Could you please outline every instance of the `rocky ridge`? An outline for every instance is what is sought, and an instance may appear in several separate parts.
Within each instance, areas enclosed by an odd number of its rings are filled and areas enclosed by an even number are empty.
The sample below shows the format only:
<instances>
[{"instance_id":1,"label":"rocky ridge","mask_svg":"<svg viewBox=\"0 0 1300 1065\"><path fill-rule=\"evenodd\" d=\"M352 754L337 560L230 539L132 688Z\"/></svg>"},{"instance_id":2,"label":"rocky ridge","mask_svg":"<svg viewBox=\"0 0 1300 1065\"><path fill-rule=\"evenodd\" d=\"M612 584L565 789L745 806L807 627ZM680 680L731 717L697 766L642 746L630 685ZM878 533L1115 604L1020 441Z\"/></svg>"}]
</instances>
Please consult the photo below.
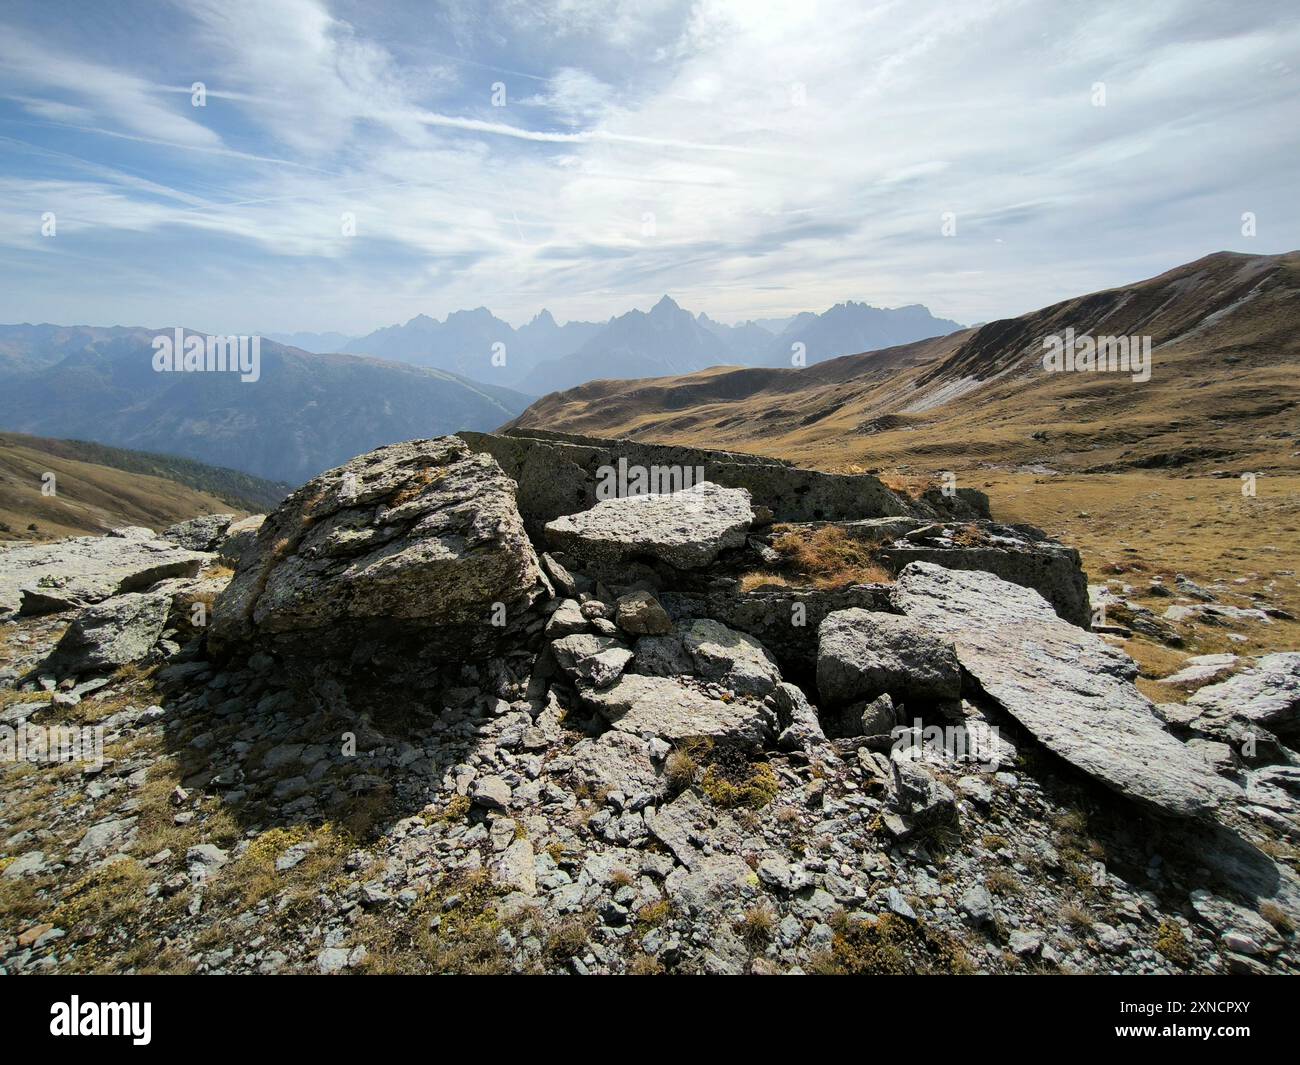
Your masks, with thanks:
<instances>
[{"instance_id":1,"label":"rocky ridge","mask_svg":"<svg viewBox=\"0 0 1300 1065\"><path fill-rule=\"evenodd\" d=\"M1299 654L1268 655L1231 672L1193 661L1189 702L1153 704L1134 687L1134 664L1087 625L1078 555L1035 530L992 523L978 499L907 499L869 479L819 482L804 470L744 457L705 459L718 478L669 495L609 499L557 514L525 500L547 482L586 487L624 442L552 443L543 438L411 441L365 454L303 486L261 523L196 519L153 540L134 533L51 544L40 575L58 583L61 545L83 596L38 616L12 611L3 626L3 724L99 726L106 745L101 764L5 764L0 771L0 966L7 971L109 971L1015 972L1296 972L1296 841L1300 839ZM746 585L739 576L770 561L771 521L828 523L896 552L896 580L841 587ZM20 590L31 561L13 548L0 552L0 579ZM183 569L121 571L141 542ZM688 456L627 442L628 455L668 466ZM836 500L832 514L798 502Z\"/></svg>"}]
</instances>

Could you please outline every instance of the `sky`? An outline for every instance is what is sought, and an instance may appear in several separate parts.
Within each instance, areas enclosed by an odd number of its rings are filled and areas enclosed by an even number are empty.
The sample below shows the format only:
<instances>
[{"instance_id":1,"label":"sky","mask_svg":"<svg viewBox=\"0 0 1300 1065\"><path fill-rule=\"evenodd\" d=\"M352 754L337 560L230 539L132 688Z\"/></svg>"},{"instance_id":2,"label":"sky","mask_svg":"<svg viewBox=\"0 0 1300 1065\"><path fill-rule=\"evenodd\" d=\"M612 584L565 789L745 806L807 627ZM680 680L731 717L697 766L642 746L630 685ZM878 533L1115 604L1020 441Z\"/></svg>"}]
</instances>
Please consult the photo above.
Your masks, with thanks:
<instances>
[{"instance_id":1,"label":"sky","mask_svg":"<svg viewBox=\"0 0 1300 1065\"><path fill-rule=\"evenodd\" d=\"M335 331L356 335L416 316L484 305L517 326L546 306L560 319L600 320L669 295L724 322L820 310L848 298L888 307L916 302L965 323L1011 316L1078 294L1142 279L1219 249L1272 254L1300 247L1300 3L1278 2L1007 0L764 3L759 0L462 0L439 3L333 0L7 0L0 8L0 321L149 326L176 323L211 332Z\"/></svg>"}]
</instances>

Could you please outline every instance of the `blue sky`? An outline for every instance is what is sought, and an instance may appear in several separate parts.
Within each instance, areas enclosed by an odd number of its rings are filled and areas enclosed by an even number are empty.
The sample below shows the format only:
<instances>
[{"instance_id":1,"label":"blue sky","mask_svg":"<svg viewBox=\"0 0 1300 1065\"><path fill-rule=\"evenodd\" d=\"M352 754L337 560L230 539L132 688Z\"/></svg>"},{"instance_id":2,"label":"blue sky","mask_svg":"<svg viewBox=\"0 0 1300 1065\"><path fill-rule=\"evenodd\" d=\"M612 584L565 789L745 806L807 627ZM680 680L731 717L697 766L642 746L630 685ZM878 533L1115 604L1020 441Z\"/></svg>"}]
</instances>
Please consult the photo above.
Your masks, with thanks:
<instances>
[{"instance_id":1,"label":"blue sky","mask_svg":"<svg viewBox=\"0 0 1300 1065\"><path fill-rule=\"evenodd\" d=\"M114 3L10 0L0 10L0 321L187 326L222 333L305 330L360 333L417 315L484 305L518 325L546 305L560 318L604 318L670 293L683 305L728 321L821 309L846 298L887 305L917 302L966 323L1014 314L1080 293L1141 278L1217 249L1273 253L1300 248L1300 6L1273 2L840 2L513 0L429 4L303 0L188 0ZM206 107L192 105L193 82L205 83ZM1242 213L1256 215L1256 236L1242 235ZM956 234L942 235L944 212L955 215ZM42 218L53 212L55 235L42 235Z\"/></svg>"}]
</instances>

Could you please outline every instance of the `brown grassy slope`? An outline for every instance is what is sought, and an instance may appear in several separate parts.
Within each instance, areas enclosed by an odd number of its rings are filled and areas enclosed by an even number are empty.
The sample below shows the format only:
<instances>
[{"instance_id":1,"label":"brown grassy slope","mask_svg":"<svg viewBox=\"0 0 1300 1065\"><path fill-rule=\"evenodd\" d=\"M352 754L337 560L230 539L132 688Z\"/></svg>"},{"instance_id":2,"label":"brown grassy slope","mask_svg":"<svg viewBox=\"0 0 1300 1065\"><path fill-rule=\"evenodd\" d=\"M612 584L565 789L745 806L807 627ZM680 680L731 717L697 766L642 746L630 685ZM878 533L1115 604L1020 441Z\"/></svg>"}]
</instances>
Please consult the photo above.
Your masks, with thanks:
<instances>
[{"instance_id":1,"label":"brown grassy slope","mask_svg":"<svg viewBox=\"0 0 1300 1065\"><path fill-rule=\"evenodd\" d=\"M1296 470L1297 384L1300 375L1300 255L1248 256L1220 253L1136 285L1078 298L1017 318L899 348L846 357L804 369L750 370L720 368L681 377L632 382L600 381L542 398L511 424L685 442L777 455L823 468L911 467L931 471L968 469L984 463L1042 464L1068 469L1139 468L1145 464L1183 464L1202 473L1220 467ZM1137 384L1124 374L1047 374L1041 368L1042 338L1072 325L1078 333L1150 334L1155 346L1151 381ZM936 402L961 387L969 390L946 403Z\"/></svg>"},{"instance_id":2,"label":"brown grassy slope","mask_svg":"<svg viewBox=\"0 0 1300 1065\"><path fill-rule=\"evenodd\" d=\"M0 522L6 523L12 532L0 532L0 539L48 539L99 533L125 525L142 525L158 530L179 521L205 513L241 512L217 497L159 477L134 473L68 458L8 437L0 440ZM57 494L51 498L41 494L42 477L47 471L55 474ZM35 532L27 528L32 522L38 526Z\"/></svg>"}]
</instances>

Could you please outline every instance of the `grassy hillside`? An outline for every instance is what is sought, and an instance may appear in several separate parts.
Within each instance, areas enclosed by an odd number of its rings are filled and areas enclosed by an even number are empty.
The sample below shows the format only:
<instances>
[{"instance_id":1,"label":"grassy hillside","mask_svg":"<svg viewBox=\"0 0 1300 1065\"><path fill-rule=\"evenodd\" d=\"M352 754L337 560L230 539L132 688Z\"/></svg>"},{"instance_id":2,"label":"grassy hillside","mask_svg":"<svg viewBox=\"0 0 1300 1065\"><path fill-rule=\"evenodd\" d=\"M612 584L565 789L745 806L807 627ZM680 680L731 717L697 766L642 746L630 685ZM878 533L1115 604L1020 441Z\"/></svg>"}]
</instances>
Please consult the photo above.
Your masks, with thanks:
<instances>
[{"instance_id":1,"label":"grassy hillside","mask_svg":"<svg viewBox=\"0 0 1300 1065\"><path fill-rule=\"evenodd\" d=\"M288 483L269 481L229 468L209 465L186 458L117 448L88 441L55 439L0 432L0 443L24 447L68 459L171 480L200 492L216 496L237 508L251 513L263 512L275 507L293 488Z\"/></svg>"},{"instance_id":2,"label":"grassy hillside","mask_svg":"<svg viewBox=\"0 0 1300 1065\"><path fill-rule=\"evenodd\" d=\"M191 462L71 441L51 440L0 433L0 539L41 540L98 533L124 525L140 525L159 530L178 521L206 513L231 512L242 514L261 511L276 501L279 487L230 471ZM56 492L52 497L41 494L46 473L54 473ZM224 483L241 487L242 492L216 494Z\"/></svg>"}]
</instances>

